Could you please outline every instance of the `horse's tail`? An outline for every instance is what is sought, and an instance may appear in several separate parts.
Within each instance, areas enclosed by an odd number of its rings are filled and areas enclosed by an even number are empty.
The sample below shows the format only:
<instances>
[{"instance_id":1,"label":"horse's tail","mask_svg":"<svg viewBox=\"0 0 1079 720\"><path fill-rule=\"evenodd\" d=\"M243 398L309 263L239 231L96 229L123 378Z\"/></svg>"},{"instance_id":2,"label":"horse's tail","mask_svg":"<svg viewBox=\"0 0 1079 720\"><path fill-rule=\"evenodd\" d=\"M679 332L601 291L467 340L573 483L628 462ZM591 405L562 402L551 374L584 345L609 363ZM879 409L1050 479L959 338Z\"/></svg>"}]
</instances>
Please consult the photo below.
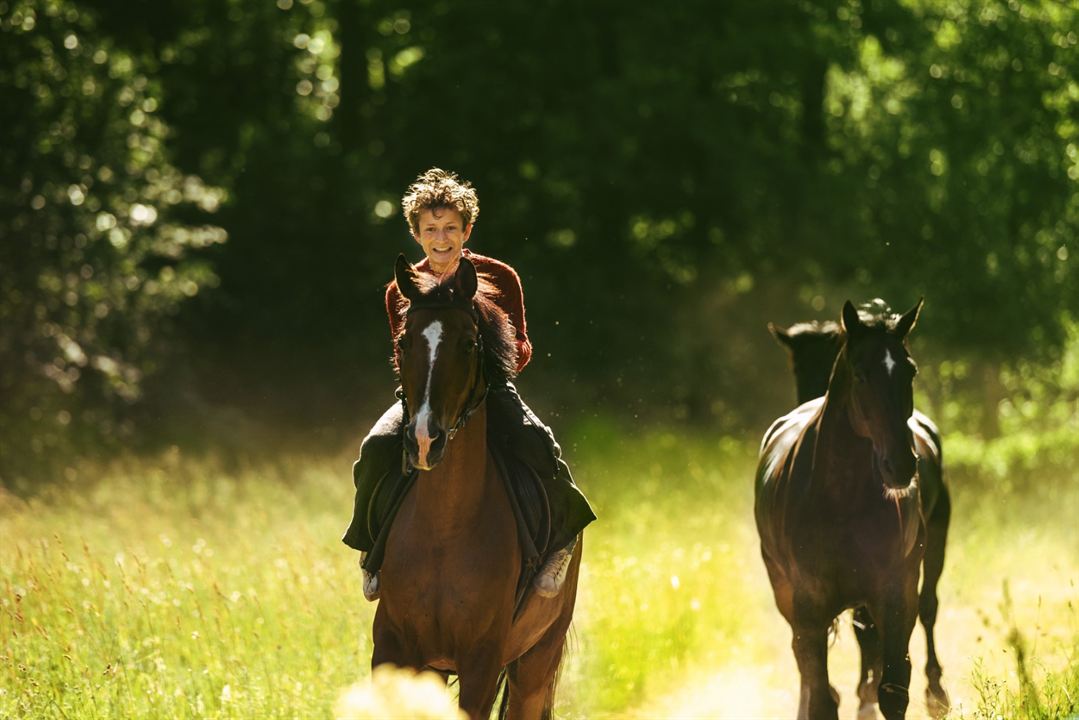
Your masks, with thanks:
<instances>
[{"instance_id":1,"label":"horse's tail","mask_svg":"<svg viewBox=\"0 0 1079 720\"><path fill-rule=\"evenodd\" d=\"M571 643L576 644L576 634L572 622L566 633L566 642L561 653L547 693L541 717L542 720L549 720L553 717L554 701L563 670L567 651L566 645Z\"/></svg>"}]
</instances>

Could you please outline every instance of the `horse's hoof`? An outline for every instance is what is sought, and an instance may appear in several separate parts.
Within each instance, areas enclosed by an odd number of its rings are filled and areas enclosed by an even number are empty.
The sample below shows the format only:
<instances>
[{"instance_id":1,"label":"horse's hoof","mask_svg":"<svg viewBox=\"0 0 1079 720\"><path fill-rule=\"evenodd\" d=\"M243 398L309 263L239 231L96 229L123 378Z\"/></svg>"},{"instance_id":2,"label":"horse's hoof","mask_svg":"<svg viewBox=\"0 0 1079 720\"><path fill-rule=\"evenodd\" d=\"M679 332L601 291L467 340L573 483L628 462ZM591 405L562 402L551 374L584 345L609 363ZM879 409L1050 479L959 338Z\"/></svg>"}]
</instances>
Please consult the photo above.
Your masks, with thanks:
<instances>
[{"instance_id":1,"label":"horse's hoof","mask_svg":"<svg viewBox=\"0 0 1079 720\"><path fill-rule=\"evenodd\" d=\"M939 685L931 686L926 689L926 698L927 710L931 718L942 718L947 714L950 708L950 700L946 691Z\"/></svg>"},{"instance_id":2,"label":"horse's hoof","mask_svg":"<svg viewBox=\"0 0 1079 720\"><path fill-rule=\"evenodd\" d=\"M363 593L366 600L373 602L379 599L380 595L380 582L378 573L372 574L366 570L362 570L363 578Z\"/></svg>"},{"instance_id":3,"label":"horse's hoof","mask_svg":"<svg viewBox=\"0 0 1079 720\"><path fill-rule=\"evenodd\" d=\"M876 720L879 716L877 712L877 707L875 703L864 703L859 708L857 715L857 720Z\"/></svg>"}]
</instances>

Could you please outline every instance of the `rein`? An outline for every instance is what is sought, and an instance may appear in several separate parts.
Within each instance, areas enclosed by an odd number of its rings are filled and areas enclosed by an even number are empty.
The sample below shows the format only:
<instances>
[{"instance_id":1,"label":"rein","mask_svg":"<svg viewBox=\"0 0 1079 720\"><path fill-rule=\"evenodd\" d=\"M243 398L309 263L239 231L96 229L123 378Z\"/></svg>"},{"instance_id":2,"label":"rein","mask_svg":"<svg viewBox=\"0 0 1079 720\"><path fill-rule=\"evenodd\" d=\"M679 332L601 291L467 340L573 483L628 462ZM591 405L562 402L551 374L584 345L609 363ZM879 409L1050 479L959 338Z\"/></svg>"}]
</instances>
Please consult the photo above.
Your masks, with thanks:
<instances>
[{"instance_id":1,"label":"rein","mask_svg":"<svg viewBox=\"0 0 1079 720\"><path fill-rule=\"evenodd\" d=\"M412 303L406 312L406 317L415 310L424 309L449 309L458 310L469 314L477 331L477 338L475 350L479 355L479 364L477 378L469 392L470 401L461 412L453 426L447 432L447 442L453 439L457 433L463 428L471 416L476 412L486 399L489 388L485 375L485 353L482 333L479 332L479 315L475 308L471 306L467 308L447 303L419 304ZM405 402L407 407L408 400L402 386L401 397Z\"/></svg>"}]
</instances>

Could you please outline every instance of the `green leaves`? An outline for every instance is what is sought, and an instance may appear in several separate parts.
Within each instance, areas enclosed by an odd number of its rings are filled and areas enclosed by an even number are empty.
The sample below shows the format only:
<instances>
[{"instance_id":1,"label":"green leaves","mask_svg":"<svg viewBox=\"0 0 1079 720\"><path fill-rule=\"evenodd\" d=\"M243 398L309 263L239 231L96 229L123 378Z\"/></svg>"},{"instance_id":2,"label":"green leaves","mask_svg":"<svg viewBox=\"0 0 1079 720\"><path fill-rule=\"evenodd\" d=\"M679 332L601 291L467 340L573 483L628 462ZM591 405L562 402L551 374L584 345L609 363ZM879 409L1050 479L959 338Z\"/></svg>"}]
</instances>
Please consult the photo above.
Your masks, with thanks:
<instances>
[{"instance_id":1,"label":"green leaves","mask_svg":"<svg viewBox=\"0 0 1079 720\"><path fill-rule=\"evenodd\" d=\"M93 13L68 0L14 2L0 23L4 75L0 136L5 152L0 155L0 262L6 268L0 280L0 392L6 399L0 414L0 453L4 458L1 479L28 454L42 456L69 445L73 435L88 443L112 434L118 423L99 424L100 412L121 422L123 405L138 398L141 375L165 337L161 319L217 279L206 264L189 262L190 253L224 241L226 233L210 221L225 194L170 165L163 146L170 130L158 116L160 85L145 72L153 63L117 47L99 31Z\"/></svg>"}]
</instances>

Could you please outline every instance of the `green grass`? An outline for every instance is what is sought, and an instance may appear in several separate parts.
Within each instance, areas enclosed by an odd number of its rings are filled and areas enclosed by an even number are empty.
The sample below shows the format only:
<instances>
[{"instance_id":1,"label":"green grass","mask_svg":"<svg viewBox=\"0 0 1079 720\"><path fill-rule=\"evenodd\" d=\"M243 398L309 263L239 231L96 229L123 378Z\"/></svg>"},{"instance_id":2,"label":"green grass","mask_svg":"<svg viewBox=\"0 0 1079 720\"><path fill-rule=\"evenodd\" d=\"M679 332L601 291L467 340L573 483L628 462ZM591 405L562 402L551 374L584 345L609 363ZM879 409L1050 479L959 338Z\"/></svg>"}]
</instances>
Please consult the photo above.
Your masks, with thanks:
<instances>
[{"instance_id":1,"label":"green grass","mask_svg":"<svg viewBox=\"0 0 1079 720\"><path fill-rule=\"evenodd\" d=\"M369 674L371 606L361 596L355 554L338 542L351 508L350 458L292 458L237 468L173 453L151 461L131 461L89 471L28 501L0 497L0 717L67 718L201 717L224 718L328 717L343 690ZM793 715L797 686L787 629L772 603L752 524L753 443L659 432L640 432L596 422L568 432L567 454L601 518L586 535L577 615L559 695L558 713L570 718L661 716L671 713ZM947 687L962 704L955 716L1052 717L1074 713L1079 684L1074 662L1079 628L1074 609L1079 541L1071 519L1079 515L1079 491L1062 482L994 494L992 483L965 473L954 480L957 514L941 594L939 637ZM840 713L852 712L854 654L847 629L835 649L836 685L846 699ZM922 676L915 646L915 681Z\"/></svg>"}]
</instances>

